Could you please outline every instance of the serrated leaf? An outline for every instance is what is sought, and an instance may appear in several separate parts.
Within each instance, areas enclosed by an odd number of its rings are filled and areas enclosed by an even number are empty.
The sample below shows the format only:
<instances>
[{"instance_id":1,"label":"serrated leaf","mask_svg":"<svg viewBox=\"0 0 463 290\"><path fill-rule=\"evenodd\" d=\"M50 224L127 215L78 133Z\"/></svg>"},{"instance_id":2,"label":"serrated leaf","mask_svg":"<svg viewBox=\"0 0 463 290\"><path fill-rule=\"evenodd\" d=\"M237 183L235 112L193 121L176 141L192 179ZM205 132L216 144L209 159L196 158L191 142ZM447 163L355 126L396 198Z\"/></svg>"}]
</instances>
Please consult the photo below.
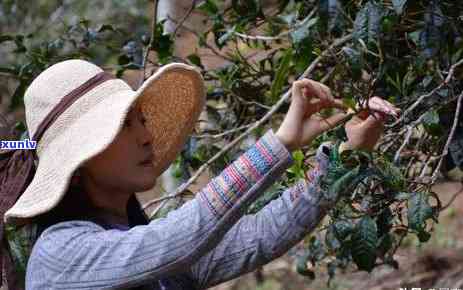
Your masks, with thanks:
<instances>
[{"instance_id":1,"label":"serrated leaf","mask_svg":"<svg viewBox=\"0 0 463 290\"><path fill-rule=\"evenodd\" d=\"M383 10L381 6L377 3L373 1L369 1L363 7L357 14L354 24L354 30L353 35L355 40L363 40L367 44L374 42L378 39L380 32L381 25L381 21L383 16Z\"/></svg>"},{"instance_id":2,"label":"serrated leaf","mask_svg":"<svg viewBox=\"0 0 463 290\"><path fill-rule=\"evenodd\" d=\"M355 227L351 221L341 220L337 220L334 224L334 228L337 239L342 241L346 239L353 231Z\"/></svg>"},{"instance_id":3,"label":"serrated leaf","mask_svg":"<svg viewBox=\"0 0 463 290\"><path fill-rule=\"evenodd\" d=\"M339 196L341 195L352 187L352 180L358 176L360 168L360 166L358 166L351 170L346 173L339 178L330 186L329 191L333 196Z\"/></svg>"},{"instance_id":4,"label":"serrated leaf","mask_svg":"<svg viewBox=\"0 0 463 290\"><path fill-rule=\"evenodd\" d=\"M368 216L364 216L358 223L356 227L352 236L352 257L354 261L360 270L371 272L374 267L376 259L376 246L378 241L376 223L372 218Z\"/></svg>"},{"instance_id":5,"label":"serrated leaf","mask_svg":"<svg viewBox=\"0 0 463 290\"><path fill-rule=\"evenodd\" d=\"M424 229L426 220L432 217L433 212L431 207L428 202L427 195L421 192L417 192L412 194L411 198L408 201L408 211L407 215L409 228L420 232Z\"/></svg>"},{"instance_id":6,"label":"serrated leaf","mask_svg":"<svg viewBox=\"0 0 463 290\"><path fill-rule=\"evenodd\" d=\"M335 28L340 22L341 10L340 12L341 6L341 5L338 0L320 0L319 5L319 10L320 18L325 25L326 28L328 28L328 31L333 31Z\"/></svg>"}]
</instances>

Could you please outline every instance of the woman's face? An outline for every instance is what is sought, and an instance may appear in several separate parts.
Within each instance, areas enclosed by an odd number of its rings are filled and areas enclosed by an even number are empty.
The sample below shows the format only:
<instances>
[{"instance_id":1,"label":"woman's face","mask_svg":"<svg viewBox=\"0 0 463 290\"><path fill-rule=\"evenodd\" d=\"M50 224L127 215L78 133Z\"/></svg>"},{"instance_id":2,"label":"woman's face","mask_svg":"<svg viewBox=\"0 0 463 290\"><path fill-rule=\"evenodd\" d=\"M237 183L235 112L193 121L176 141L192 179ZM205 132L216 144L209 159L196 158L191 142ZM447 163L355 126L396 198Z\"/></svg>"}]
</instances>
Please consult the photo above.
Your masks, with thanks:
<instances>
[{"instance_id":1,"label":"woman's face","mask_svg":"<svg viewBox=\"0 0 463 290\"><path fill-rule=\"evenodd\" d=\"M145 122L144 117L138 105L134 105L128 114L122 129L112 143L102 152L85 163L83 167L83 172L84 178L89 179L86 183L90 182L92 187L96 186L100 190L109 190L117 192L125 192L129 193L145 191L153 187L156 182L154 169L152 163L153 158L152 151L151 135L145 126ZM149 162L142 163L147 160Z\"/></svg>"}]
</instances>

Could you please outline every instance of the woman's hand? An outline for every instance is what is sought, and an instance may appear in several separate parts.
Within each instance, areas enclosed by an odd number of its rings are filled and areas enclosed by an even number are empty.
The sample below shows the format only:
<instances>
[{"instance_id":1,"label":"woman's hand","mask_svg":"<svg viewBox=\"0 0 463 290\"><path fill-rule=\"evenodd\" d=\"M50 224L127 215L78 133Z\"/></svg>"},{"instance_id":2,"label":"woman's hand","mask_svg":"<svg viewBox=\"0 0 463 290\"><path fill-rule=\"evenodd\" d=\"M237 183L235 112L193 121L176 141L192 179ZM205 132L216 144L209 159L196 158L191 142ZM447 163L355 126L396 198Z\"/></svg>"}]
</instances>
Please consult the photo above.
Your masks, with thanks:
<instances>
[{"instance_id":1,"label":"woman's hand","mask_svg":"<svg viewBox=\"0 0 463 290\"><path fill-rule=\"evenodd\" d=\"M329 108L339 108L345 110L348 108L340 100L334 99L329 88L321 83L307 79L301 79L293 83L292 88L292 100L287 114L278 130L275 134L286 147L291 151L310 144L319 134L334 127L349 115L345 113L338 113L325 119L314 114L324 109Z\"/></svg>"},{"instance_id":2,"label":"woman's hand","mask_svg":"<svg viewBox=\"0 0 463 290\"><path fill-rule=\"evenodd\" d=\"M401 110L387 101L375 96L369 99L367 108L362 110L345 124L345 129L348 139L346 142L341 143L340 151L349 150L356 150L360 149L370 151L374 149L374 147L384 131L384 123L388 114L396 116L397 118Z\"/></svg>"}]
</instances>

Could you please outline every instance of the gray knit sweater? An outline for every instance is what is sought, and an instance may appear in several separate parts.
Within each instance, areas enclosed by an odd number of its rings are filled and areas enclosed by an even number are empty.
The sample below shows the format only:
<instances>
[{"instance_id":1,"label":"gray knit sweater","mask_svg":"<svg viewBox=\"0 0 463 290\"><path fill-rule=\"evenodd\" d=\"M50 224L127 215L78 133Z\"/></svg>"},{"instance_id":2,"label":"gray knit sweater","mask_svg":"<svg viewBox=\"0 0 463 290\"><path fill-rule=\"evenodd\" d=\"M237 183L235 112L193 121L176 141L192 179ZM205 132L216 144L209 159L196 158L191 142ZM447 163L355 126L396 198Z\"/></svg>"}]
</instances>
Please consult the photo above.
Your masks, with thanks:
<instances>
[{"instance_id":1,"label":"gray knit sweater","mask_svg":"<svg viewBox=\"0 0 463 290\"><path fill-rule=\"evenodd\" d=\"M326 172L328 158L323 149L328 143L321 144L317 152L317 165L310 173L310 182L303 179L284 191L281 197L271 202L254 215L244 215L246 207L265 192L285 171L293 162L291 154L270 129L244 153L196 194L195 198L170 213L164 218L156 219L147 224L125 229L106 228L95 222L80 220L62 222L48 227L40 236L35 244L28 262L26 277L26 290L48 289L205 289L249 272L281 256L315 228L333 204L321 198L319 180Z\"/></svg>"}]
</instances>

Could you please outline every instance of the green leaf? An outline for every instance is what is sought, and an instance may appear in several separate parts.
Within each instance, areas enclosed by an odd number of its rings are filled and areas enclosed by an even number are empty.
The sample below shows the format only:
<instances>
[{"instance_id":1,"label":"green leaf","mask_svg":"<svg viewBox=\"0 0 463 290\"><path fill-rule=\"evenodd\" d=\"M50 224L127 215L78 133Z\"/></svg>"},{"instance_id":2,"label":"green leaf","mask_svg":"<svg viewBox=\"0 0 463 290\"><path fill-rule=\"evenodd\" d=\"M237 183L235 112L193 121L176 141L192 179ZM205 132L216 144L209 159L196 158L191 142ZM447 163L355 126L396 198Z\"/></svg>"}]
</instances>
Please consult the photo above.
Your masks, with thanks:
<instances>
[{"instance_id":1,"label":"green leaf","mask_svg":"<svg viewBox=\"0 0 463 290\"><path fill-rule=\"evenodd\" d=\"M319 13L320 17L323 27L327 28L330 32L332 31L340 24L341 18L340 16L342 15L340 10L342 9L341 5L338 0L320 0L319 5Z\"/></svg>"},{"instance_id":2,"label":"green leaf","mask_svg":"<svg viewBox=\"0 0 463 290\"><path fill-rule=\"evenodd\" d=\"M281 91L287 80L288 76L290 70L291 60L293 56L293 52L291 48L290 48L286 50L286 51L282 58L281 57L280 63L270 90L271 94L271 98L272 102L278 101L277 100L281 93Z\"/></svg>"},{"instance_id":3,"label":"green leaf","mask_svg":"<svg viewBox=\"0 0 463 290\"><path fill-rule=\"evenodd\" d=\"M242 20L243 19L251 19L255 18L261 14L262 13L261 8L260 1L258 0L232 0L232 7Z\"/></svg>"},{"instance_id":4,"label":"green leaf","mask_svg":"<svg viewBox=\"0 0 463 290\"><path fill-rule=\"evenodd\" d=\"M166 20L163 20L156 25L156 29L154 35L155 38L153 43L153 47L152 47L158 54L159 59L160 63L166 63L168 59L168 58L172 56L173 50L174 47L172 38L170 34L165 34L163 30L163 24Z\"/></svg>"},{"instance_id":5,"label":"green leaf","mask_svg":"<svg viewBox=\"0 0 463 290\"><path fill-rule=\"evenodd\" d=\"M353 36L357 41L361 39L367 44L371 43L376 42L380 34L381 22L383 15L383 10L381 6L377 3L373 1L369 1L357 14L354 24L354 29Z\"/></svg>"},{"instance_id":6,"label":"green leaf","mask_svg":"<svg viewBox=\"0 0 463 290\"><path fill-rule=\"evenodd\" d=\"M214 15L218 13L219 11L217 4L215 0L208 0L204 1L200 4L197 7L198 10L205 12L210 15Z\"/></svg>"},{"instance_id":7,"label":"green leaf","mask_svg":"<svg viewBox=\"0 0 463 290\"><path fill-rule=\"evenodd\" d=\"M187 58L191 63L204 69L204 66L202 65L200 57L196 54L192 54L187 57Z\"/></svg>"},{"instance_id":8,"label":"green leaf","mask_svg":"<svg viewBox=\"0 0 463 290\"><path fill-rule=\"evenodd\" d=\"M428 202L427 194L420 192L414 192L408 202L408 213L407 215L409 228L421 232L425 227L425 223L427 219L432 218L433 212L431 207Z\"/></svg>"},{"instance_id":9,"label":"green leaf","mask_svg":"<svg viewBox=\"0 0 463 290\"><path fill-rule=\"evenodd\" d=\"M420 242L423 243L429 241L429 240L431 237L431 235L427 232L424 230L422 230L418 232L417 236Z\"/></svg>"},{"instance_id":10,"label":"green leaf","mask_svg":"<svg viewBox=\"0 0 463 290\"><path fill-rule=\"evenodd\" d=\"M371 272L374 267L376 259L376 246L378 241L376 223L372 218L368 216L364 216L358 223L352 236L352 257L354 261L360 270Z\"/></svg>"},{"instance_id":11,"label":"green leaf","mask_svg":"<svg viewBox=\"0 0 463 290\"><path fill-rule=\"evenodd\" d=\"M379 158L377 164L377 168L381 177L384 181L387 186L388 187L395 190L402 190L406 183L405 177L403 175L399 168L395 166L395 165L384 158Z\"/></svg>"},{"instance_id":12,"label":"green leaf","mask_svg":"<svg viewBox=\"0 0 463 290\"><path fill-rule=\"evenodd\" d=\"M310 28L316 24L318 20L317 18L308 18L304 19L297 29L290 34L291 38L292 38L293 44L298 44L302 41L307 39L310 35Z\"/></svg>"},{"instance_id":13,"label":"green leaf","mask_svg":"<svg viewBox=\"0 0 463 290\"><path fill-rule=\"evenodd\" d=\"M426 112L424 116L422 121L425 129L428 133L434 136L439 136L443 133L443 129L440 120L438 112L435 110L431 110L427 112Z\"/></svg>"},{"instance_id":14,"label":"green leaf","mask_svg":"<svg viewBox=\"0 0 463 290\"><path fill-rule=\"evenodd\" d=\"M363 61L363 54L357 50L348 47L344 47L342 50L346 56L348 62L351 70L355 79L360 79L361 75L362 75Z\"/></svg>"},{"instance_id":15,"label":"green leaf","mask_svg":"<svg viewBox=\"0 0 463 290\"><path fill-rule=\"evenodd\" d=\"M334 224L334 228L337 239L342 241L346 239L353 231L355 227L353 223L351 221L343 220L337 220Z\"/></svg>"},{"instance_id":16,"label":"green leaf","mask_svg":"<svg viewBox=\"0 0 463 290\"><path fill-rule=\"evenodd\" d=\"M395 12L399 15L401 15L403 12L404 7L407 2L407 0L392 0L393 5Z\"/></svg>"},{"instance_id":17,"label":"green leaf","mask_svg":"<svg viewBox=\"0 0 463 290\"><path fill-rule=\"evenodd\" d=\"M352 180L356 178L358 175L360 170L360 166L358 166L353 169L354 170L350 170L339 178L330 186L329 191L333 196L340 196L342 195L351 188L356 185L352 185Z\"/></svg>"}]
</instances>

